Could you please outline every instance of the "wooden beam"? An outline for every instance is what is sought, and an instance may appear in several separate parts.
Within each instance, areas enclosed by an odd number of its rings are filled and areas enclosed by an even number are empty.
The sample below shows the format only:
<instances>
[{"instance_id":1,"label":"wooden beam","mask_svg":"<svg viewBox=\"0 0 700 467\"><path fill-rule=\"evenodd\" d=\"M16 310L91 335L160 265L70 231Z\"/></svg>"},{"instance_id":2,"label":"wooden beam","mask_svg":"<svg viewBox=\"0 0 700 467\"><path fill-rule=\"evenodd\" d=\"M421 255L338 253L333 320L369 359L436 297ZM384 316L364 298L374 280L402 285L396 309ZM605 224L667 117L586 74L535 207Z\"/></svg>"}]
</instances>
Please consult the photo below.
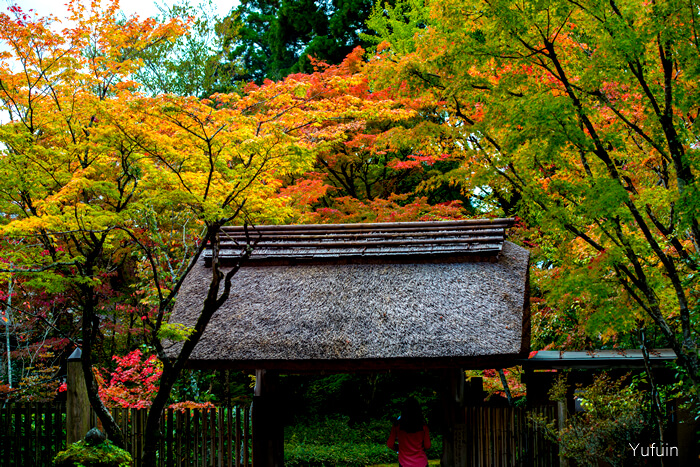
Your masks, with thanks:
<instances>
[{"instance_id":1,"label":"wooden beam","mask_svg":"<svg viewBox=\"0 0 700 467\"><path fill-rule=\"evenodd\" d=\"M464 410L464 386L465 374L462 368L443 369L441 402L443 409L443 451L441 459L441 466L467 467L467 450L465 434L466 430Z\"/></svg>"},{"instance_id":2,"label":"wooden beam","mask_svg":"<svg viewBox=\"0 0 700 467\"><path fill-rule=\"evenodd\" d=\"M498 261L498 253L502 250L494 248L471 248L467 252L463 249L455 250L442 250L438 252L419 249L394 251L390 254L367 254L342 252L322 254L317 252L306 255L294 254L254 252L243 266L247 267L270 266L323 265L331 264L335 265L356 264L418 264L441 263L482 262L490 262L494 263ZM225 267L235 264L240 255L223 253L219 257L221 265ZM205 252L204 261L205 267L211 267L212 258L210 253Z\"/></svg>"}]
</instances>

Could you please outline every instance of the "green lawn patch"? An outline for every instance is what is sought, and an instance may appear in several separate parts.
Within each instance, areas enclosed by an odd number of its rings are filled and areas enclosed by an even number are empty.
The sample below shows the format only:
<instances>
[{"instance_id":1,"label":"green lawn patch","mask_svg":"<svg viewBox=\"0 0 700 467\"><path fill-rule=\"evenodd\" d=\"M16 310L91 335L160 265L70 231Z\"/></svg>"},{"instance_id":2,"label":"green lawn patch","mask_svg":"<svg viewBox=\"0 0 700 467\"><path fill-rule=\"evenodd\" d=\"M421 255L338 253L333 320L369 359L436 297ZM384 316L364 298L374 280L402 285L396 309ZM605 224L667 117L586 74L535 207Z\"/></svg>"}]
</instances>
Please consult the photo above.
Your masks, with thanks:
<instances>
[{"instance_id":1,"label":"green lawn patch","mask_svg":"<svg viewBox=\"0 0 700 467\"><path fill-rule=\"evenodd\" d=\"M397 466L397 454L385 446L391 426L386 420L374 420L364 423L357 423L350 427L348 416L338 416L325 418L285 428L285 466L292 467L358 467L386 465ZM429 457L439 457L441 450L441 440L437 436L433 441L433 447L429 452ZM439 461L432 461L430 465L439 465Z\"/></svg>"}]
</instances>

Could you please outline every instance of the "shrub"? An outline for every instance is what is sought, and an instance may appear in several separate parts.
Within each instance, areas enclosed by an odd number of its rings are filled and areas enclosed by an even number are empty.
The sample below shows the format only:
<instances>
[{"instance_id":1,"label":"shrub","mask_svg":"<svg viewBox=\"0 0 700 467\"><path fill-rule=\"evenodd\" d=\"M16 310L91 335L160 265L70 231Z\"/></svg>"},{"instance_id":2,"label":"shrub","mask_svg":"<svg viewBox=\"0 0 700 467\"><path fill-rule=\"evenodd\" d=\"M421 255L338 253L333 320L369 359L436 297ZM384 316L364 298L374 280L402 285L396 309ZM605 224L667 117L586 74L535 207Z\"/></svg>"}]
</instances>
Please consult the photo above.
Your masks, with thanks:
<instances>
[{"instance_id":1,"label":"shrub","mask_svg":"<svg viewBox=\"0 0 700 467\"><path fill-rule=\"evenodd\" d=\"M630 457L629 444L639 440L647 422L643 404L643 393L622 384L625 378L614 380L604 374L595 379L592 385L585 387L580 387L575 396L580 399L584 412L569 415L566 424L562 429L558 429L556 420L549 422L541 417L531 416L530 421L539 429L543 430L548 438L560 445L562 457L576 460L580 465L597 465L602 461L614 467L634 461ZM550 392L550 399L554 401L565 401L567 391L566 378L560 378Z\"/></svg>"},{"instance_id":2,"label":"shrub","mask_svg":"<svg viewBox=\"0 0 700 467\"><path fill-rule=\"evenodd\" d=\"M132 458L128 452L116 446L108 440L91 447L84 441L79 441L70 445L67 449L58 453L54 459L54 466L59 467L129 467L132 462Z\"/></svg>"}]
</instances>

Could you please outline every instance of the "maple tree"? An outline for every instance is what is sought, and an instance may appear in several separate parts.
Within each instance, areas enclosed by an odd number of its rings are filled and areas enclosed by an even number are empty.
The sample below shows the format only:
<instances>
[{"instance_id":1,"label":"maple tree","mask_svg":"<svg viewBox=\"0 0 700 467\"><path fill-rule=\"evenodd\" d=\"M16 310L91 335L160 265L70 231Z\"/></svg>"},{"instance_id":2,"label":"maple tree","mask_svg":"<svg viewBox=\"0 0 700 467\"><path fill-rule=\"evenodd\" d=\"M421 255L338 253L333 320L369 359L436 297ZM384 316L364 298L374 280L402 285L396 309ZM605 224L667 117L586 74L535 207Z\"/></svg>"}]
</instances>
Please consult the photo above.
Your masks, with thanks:
<instances>
[{"instance_id":1,"label":"maple tree","mask_svg":"<svg viewBox=\"0 0 700 467\"><path fill-rule=\"evenodd\" d=\"M342 135L318 148L314 169L292 180L281 191L280 196L285 197L296 212L294 221L300 223L332 223L379 222L452 219L474 214L480 208L473 194L466 193L445 177L445 173L457 171L457 163L445 149L442 141L424 141L422 135L435 128L434 122L426 122L419 106L409 99L402 99L396 91L389 89L380 90L373 88L367 75L368 64L363 58L364 50L357 47L340 66L331 66L321 61L314 61L316 68L324 74L341 77L353 75L353 85L348 91L352 97L368 104L381 100L404 110L402 116L389 118L377 116L345 127ZM306 74L291 75L295 79L305 79Z\"/></svg>"},{"instance_id":2,"label":"maple tree","mask_svg":"<svg viewBox=\"0 0 700 467\"><path fill-rule=\"evenodd\" d=\"M353 128L346 128L345 137L318 154L314 170L293 181L284 191L299 212L295 222L350 222L455 218L476 213L475 196L464 192L455 184L434 175L457 169L457 164L444 153L439 153L439 145L427 148L416 134L427 131L423 116L416 112L410 117L400 121L375 119ZM222 22L210 17L196 18L196 34L188 35L185 49L178 43L174 48L165 43L160 43L155 52L145 51L139 55L145 59L145 69L136 73L135 78L151 91L160 90L189 95L197 88L208 96L212 88L241 91L245 72L237 54L243 53L246 64L250 54L258 54L273 69L276 65L265 47L258 47L263 42L293 40L263 28L254 34L252 30L263 24L289 22L273 16L299 15L298 10L308 7L295 1L285 4L283 10L267 11L273 4L248 2L244 4ZM369 14L369 3L363 1L359 10L341 2L328 12L336 36L345 38L342 54L322 36L315 37L309 46L300 56L305 65L298 69L322 71L343 59L352 65L352 73L364 75L363 49L356 48L345 58L346 53L359 41L357 33L367 29L355 27L342 27L346 22L355 23ZM352 88L353 96L365 100L376 99L377 90L370 89L368 79L363 79ZM205 28L215 23L219 41L224 41L223 49L216 52L207 44L212 33ZM170 9L169 15L185 12L193 14L193 9L187 2ZM395 132L402 126L419 127L415 133ZM394 99L394 92L381 92L383 99ZM230 54L231 64L219 63L225 54ZM347 74L351 72L346 66L333 73ZM285 71L274 76L286 76L291 70ZM253 73L261 82L263 75ZM406 100L395 105L411 104ZM306 79L302 73L296 79ZM271 36L264 40L258 36Z\"/></svg>"},{"instance_id":3,"label":"maple tree","mask_svg":"<svg viewBox=\"0 0 700 467\"><path fill-rule=\"evenodd\" d=\"M92 372L93 348L100 327L99 308L109 277L123 252L124 229L133 225L134 217L129 208L137 199L138 177L133 171L148 165L135 162L134 147L122 143L107 123L113 103L130 93L129 73L138 63L130 59L133 51L153 41L169 37L182 30L180 24L157 25L153 20L141 22L133 18L120 25L114 20L118 4L114 1L104 10L74 2L68 6L73 26L54 32L55 18L40 18L15 6L0 16L3 42L7 45L0 74L0 100L10 119L0 127L0 137L3 142L1 184L4 236L24 240L24 248L4 248L3 254L13 259L4 271L43 285L48 293L69 295L70 307L79 312L82 324L83 365L91 403L112 438L121 443L119 429L98 397Z\"/></svg>"},{"instance_id":4,"label":"maple tree","mask_svg":"<svg viewBox=\"0 0 700 467\"><path fill-rule=\"evenodd\" d=\"M363 82L351 60L311 75L297 75L280 82L249 86L238 94L216 94L207 99L169 95L145 96L131 78L140 65L138 52L152 44L175 39L186 27L182 21L174 20L164 23L133 17L121 22L115 21L116 0L103 9L97 4L69 3L71 26L56 33L52 18L39 18L14 7L0 18L2 37L10 47L0 72L0 99L11 120L0 127L0 139L5 146L0 173L0 212L4 213L1 229L6 237L31 239L30 247L6 251L13 256L12 266L0 270L51 285L51 292L66 294L81 320L82 362L90 402L112 440L121 445L121 435L101 397L93 369L96 349L102 340L102 311L140 316L143 341L153 348L162 365L158 388L152 400L146 424L145 463L154 461L161 414L188 357L214 313L228 297L235 273L254 247L254 228L247 244L241 246L240 261L224 274L219 267L217 243L220 226L231 223L280 223L297 212L279 192L286 182L309 170L318 152L345 139L345 133L372 120L407 119L413 112L378 94L358 99L353 90ZM213 246L212 277L199 319L192 329L168 325L167 317L183 281L208 244ZM114 275L139 288L123 302L114 298ZM177 359L165 359L163 339L185 340Z\"/></svg>"},{"instance_id":5,"label":"maple tree","mask_svg":"<svg viewBox=\"0 0 700 467\"><path fill-rule=\"evenodd\" d=\"M158 391L158 381L162 374L162 370L155 355L146 356L145 360L139 348L122 357L116 356L112 357L117 364L114 371L108 374L105 370L97 376L100 383L99 395L103 402L109 406L115 406L133 408L147 408Z\"/></svg>"},{"instance_id":6,"label":"maple tree","mask_svg":"<svg viewBox=\"0 0 700 467\"><path fill-rule=\"evenodd\" d=\"M116 368L112 371L103 368L99 371L95 371L95 375L98 382L100 399L109 407L138 408L149 408L159 389L159 381L162 374L162 364L154 354L146 355L138 348L121 357L116 355L112 358L116 364ZM198 408L215 408L211 402L200 403L187 400L168 405L171 409L180 410Z\"/></svg>"},{"instance_id":7,"label":"maple tree","mask_svg":"<svg viewBox=\"0 0 700 467\"><path fill-rule=\"evenodd\" d=\"M658 342L673 348L689 378L699 383L697 296L699 197L697 179L697 117L698 5L693 2L644 2L635 0L608 2L550 0L545 2L469 1L428 2L405 0L394 8L378 9L370 21L377 33L373 72L374 86L404 87L406 98L424 101L426 110L446 117L443 124L453 134L453 153L462 160L462 177L458 183L469 190L487 190L497 204L514 210L535 230L530 239L544 266L536 272L548 297L537 309L577 308L587 333L609 341L623 341L638 328L650 327L658 331Z\"/></svg>"},{"instance_id":8,"label":"maple tree","mask_svg":"<svg viewBox=\"0 0 700 467\"><path fill-rule=\"evenodd\" d=\"M70 336L76 327L61 311L64 305L64 296L48 292L39 285L17 277L12 274L1 274L0 285L4 290L0 294L0 299L3 304L0 316L0 328L2 335L3 347L2 368L0 368L0 398L13 400L32 401L41 401L52 398L57 383L57 371L60 364L60 357L70 342ZM9 258L0 258L4 262Z\"/></svg>"}]
</instances>

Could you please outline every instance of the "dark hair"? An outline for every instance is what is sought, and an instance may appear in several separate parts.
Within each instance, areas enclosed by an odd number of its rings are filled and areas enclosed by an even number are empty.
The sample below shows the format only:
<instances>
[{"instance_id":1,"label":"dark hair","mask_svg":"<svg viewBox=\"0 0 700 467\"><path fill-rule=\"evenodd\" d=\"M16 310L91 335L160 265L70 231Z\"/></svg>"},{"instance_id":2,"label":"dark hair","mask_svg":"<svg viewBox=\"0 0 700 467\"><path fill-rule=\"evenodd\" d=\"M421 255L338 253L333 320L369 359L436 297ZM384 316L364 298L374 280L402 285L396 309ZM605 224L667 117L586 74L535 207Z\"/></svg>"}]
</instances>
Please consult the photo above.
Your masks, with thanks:
<instances>
[{"instance_id":1,"label":"dark hair","mask_svg":"<svg viewBox=\"0 0 700 467\"><path fill-rule=\"evenodd\" d=\"M422 430L425 423L421 410L421 408L417 400L411 397L407 399L403 404L399 426L402 431L409 433L414 433Z\"/></svg>"}]
</instances>

